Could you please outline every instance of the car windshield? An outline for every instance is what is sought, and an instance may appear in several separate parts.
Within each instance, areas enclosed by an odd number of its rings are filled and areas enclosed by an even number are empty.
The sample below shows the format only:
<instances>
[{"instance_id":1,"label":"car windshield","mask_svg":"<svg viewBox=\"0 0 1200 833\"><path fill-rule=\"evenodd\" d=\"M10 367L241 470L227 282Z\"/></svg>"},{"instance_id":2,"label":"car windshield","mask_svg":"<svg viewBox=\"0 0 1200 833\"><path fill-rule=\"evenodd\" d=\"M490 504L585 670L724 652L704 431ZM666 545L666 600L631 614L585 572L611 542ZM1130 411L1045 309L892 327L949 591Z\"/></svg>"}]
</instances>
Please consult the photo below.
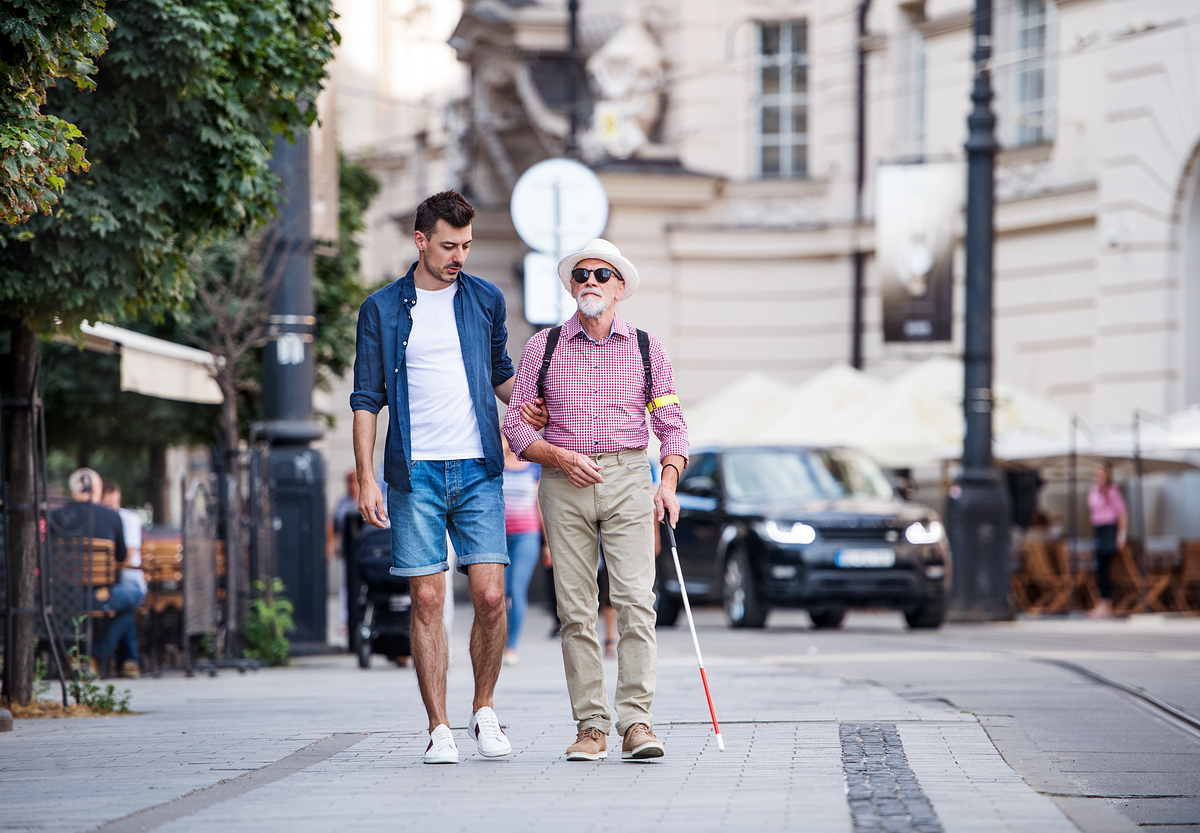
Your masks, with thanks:
<instances>
[{"instance_id":1,"label":"car windshield","mask_svg":"<svg viewBox=\"0 0 1200 833\"><path fill-rule=\"evenodd\" d=\"M811 450L807 449L746 449L725 451L723 470L727 492L735 499L750 501L802 501L851 497L881 499L891 499L894 490L886 477L874 462L860 453L844 449Z\"/></svg>"}]
</instances>

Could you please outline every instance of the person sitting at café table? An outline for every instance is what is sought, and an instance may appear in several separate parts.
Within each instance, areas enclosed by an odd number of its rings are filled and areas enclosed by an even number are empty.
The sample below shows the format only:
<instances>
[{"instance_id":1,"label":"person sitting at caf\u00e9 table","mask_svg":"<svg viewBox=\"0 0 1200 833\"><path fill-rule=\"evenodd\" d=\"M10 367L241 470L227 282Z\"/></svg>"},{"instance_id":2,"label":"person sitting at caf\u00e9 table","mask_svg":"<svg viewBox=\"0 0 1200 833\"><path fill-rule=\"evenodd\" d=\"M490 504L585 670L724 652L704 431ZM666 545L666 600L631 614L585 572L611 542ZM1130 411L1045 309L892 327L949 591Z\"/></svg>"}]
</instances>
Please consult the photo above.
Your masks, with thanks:
<instances>
[{"instance_id":1,"label":"person sitting at caf\u00e9 table","mask_svg":"<svg viewBox=\"0 0 1200 833\"><path fill-rule=\"evenodd\" d=\"M53 533L69 537L111 540L114 544L114 555L117 564L123 564L128 556L123 523L119 513L101 504L102 492L102 480L99 474L90 468L80 468L71 474L68 481L72 502L52 512L50 516ZM114 585L98 587L94 590L93 609L104 612L112 617L94 647L92 670L98 674L103 672L117 644L135 629L135 610L145 596L118 582Z\"/></svg>"}]
</instances>

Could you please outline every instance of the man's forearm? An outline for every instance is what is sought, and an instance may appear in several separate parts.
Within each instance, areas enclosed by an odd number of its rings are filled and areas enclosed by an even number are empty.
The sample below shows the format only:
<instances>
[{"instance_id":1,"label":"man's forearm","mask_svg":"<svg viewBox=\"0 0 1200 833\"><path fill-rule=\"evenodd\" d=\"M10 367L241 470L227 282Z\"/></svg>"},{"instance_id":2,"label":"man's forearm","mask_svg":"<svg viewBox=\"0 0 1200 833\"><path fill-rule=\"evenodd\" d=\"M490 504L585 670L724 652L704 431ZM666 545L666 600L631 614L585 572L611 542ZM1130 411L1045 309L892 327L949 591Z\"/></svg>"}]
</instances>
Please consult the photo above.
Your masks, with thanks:
<instances>
[{"instance_id":1,"label":"man's forearm","mask_svg":"<svg viewBox=\"0 0 1200 833\"><path fill-rule=\"evenodd\" d=\"M541 465L557 468L563 468L562 449L549 443L543 439L538 439L525 448L519 456Z\"/></svg>"},{"instance_id":2,"label":"man's forearm","mask_svg":"<svg viewBox=\"0 0 1200 833\"><path fill-rule=\"evenodd\" d=\"M669 454L661 460L662 471L661 472L661 482L673 489L677 488L678 481L685 464L685 460L683 456L675 454Z\"/></svg>"},{"instance_id":3,"label":"man's forearm","mask_svg":"<svg viewBox=\"0 0 1200 833\"><path fill-rule=\"evenodd\" d=\"M357 477L361 485L365 478L374 481L374 468L373 459L377 428L378 414L365 410L355 410L353 420L353 444L355 457Z\"/></svg>"},{"instance_id":4,"label":"man's forearm","mask_svg":"<svg viewBox=\"0 0 1200 833\"><path fill-rule=\"evenodd\" d=\"M515 375L510 377L504 382L494 387L494 393L505 405L509 405L511 398L516 377Z\"/></svg>"}]
</instances>

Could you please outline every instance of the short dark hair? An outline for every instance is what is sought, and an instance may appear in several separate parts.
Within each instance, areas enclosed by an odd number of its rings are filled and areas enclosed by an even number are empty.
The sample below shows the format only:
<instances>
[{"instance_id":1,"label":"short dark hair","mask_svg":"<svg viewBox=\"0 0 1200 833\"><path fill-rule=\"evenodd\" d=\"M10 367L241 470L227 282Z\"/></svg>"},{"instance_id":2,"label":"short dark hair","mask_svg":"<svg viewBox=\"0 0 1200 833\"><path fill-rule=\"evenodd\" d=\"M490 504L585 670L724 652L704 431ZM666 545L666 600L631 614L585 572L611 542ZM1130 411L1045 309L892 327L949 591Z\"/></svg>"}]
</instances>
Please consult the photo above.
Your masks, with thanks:
<instances>
[{"instance_id":1,"label":"short dark hair","mask_svg":"<svg viewBox=\"0 0 1200 833\"><path fill-rule=\"evenodd\" d=\"M430 196L416 208L415 231L421 232L426 238L431 238L435 231L439 219L443 220L452 227L460 229L470 225L476 213L474 207L456 190L448 190Z\"/></svg>"},{"instance_id":2,"label":"short dark hair","mask_svg":"<svg viewBox=\"0 0 1200 833\"><path fill-rule=\"evenodd\" d=\"M102 478L102 494L107 495L116 492L120 492L121 490L119 483L114 480L107 478Z\"/></svg>"}]
</instances>

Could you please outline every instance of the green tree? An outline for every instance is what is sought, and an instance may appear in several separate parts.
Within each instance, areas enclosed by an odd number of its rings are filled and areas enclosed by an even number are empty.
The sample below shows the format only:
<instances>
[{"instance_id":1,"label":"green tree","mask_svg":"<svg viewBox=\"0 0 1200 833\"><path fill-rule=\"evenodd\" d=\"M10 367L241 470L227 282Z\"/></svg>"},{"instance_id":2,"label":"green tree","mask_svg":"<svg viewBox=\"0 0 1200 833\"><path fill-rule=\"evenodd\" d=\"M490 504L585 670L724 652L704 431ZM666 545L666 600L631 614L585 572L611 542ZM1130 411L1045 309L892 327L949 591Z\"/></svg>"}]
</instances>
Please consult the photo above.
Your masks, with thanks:
<instances>
[{"instance_id":1,"label":"green tree","mask_svg":"<svg viewBox=\"0 0 1200 833\"><path fill-rule=\"evenodd\" d=\"M21 223L37 212L49 213L65 183L63 174L87 170L80 129L57 116L41 112L47 89L59 78L72 81L79 90L92 90L96 68L91 59L102 54L107 44L105 34L111 23L102 0L10 0L0 7L0 220L9 225Z\"/></svg>"},{"instance_id":2,"label":"green tree","mask_svg":"<svg viewBox=\"0 0 1200 833\"><path fill-rule=\"evenodd\" d=\"M274 138L308 128L315 116L313 105L338 36L332 25L332 0L112 0L106 8L114 23L90 93L58 86L47 91L46 111L75 124L88 138L90 170L69 175L54 216L34 216L25 225L0 232L0 301L9 334L6 354L0 356L0 390L20 397L31 389L37 360L36 335L88 318L114 320L179 308L192 293L187 259L200 246L231 234L243 234L267 221L279 202L278 181L267 168ZM32 605L36 527L32 510L13 514L11 548L18 606ZM32 436L28 430L6 430L11 498L16 505L32 504ZM21 616L11 651L17 682L10 697L24 704L32 694L32 617Z\"/></svg>"}]
</instances>

